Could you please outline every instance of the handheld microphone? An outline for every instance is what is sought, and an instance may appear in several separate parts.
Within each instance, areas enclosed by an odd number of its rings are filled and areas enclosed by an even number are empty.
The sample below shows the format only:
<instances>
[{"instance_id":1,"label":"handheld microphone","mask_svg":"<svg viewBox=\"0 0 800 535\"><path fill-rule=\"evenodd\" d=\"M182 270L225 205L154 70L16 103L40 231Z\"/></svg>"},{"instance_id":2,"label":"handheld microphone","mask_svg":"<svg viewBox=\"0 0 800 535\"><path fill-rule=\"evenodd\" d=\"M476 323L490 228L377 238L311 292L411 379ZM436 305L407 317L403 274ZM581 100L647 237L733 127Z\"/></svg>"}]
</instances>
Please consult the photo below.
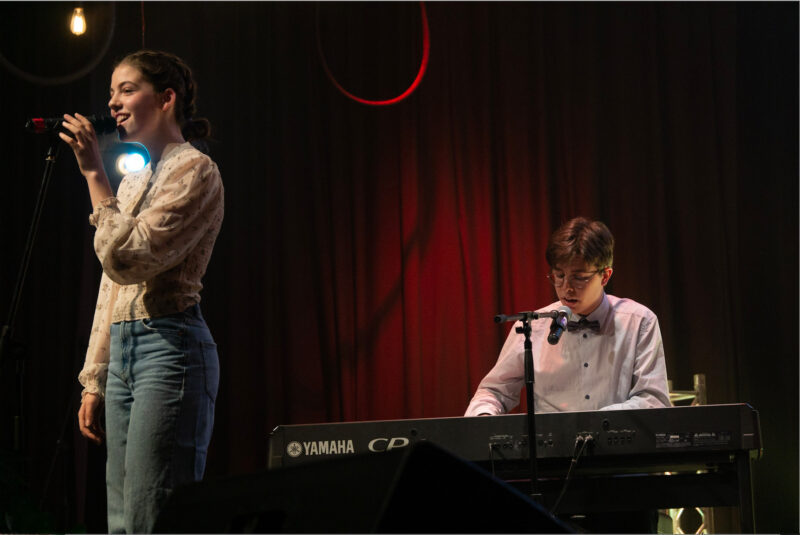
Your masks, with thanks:
<instances>
[{"instance_id":1,"label":"handheld microphone","mask_svg":"<svg viewBox=\"0 0 800 535\"><path fill-rule=\"evenodd\" d=\"M56 118L33 118L27 121L25 125L25 131L35 134L40 134L61 131L71 135L71 133L63 128L63 116ZM109 116L105 115L91 115L86 117L90 122L98 135L103 135L112 133L117 131L116 120Z\"/></svg>"},{"instance_id":2,"label":"handheld microphone","mask_svg":"<svg viewBox=\"0 0 800 535\"><path fill-rule=\"evenodd\" d=\"M567 306L562 306L557 309L557 314L553 319L550 328L550 333L547 339L548 343L556 346L567 327L568 319L571 311Z\"/></svg>"}]
</instances>

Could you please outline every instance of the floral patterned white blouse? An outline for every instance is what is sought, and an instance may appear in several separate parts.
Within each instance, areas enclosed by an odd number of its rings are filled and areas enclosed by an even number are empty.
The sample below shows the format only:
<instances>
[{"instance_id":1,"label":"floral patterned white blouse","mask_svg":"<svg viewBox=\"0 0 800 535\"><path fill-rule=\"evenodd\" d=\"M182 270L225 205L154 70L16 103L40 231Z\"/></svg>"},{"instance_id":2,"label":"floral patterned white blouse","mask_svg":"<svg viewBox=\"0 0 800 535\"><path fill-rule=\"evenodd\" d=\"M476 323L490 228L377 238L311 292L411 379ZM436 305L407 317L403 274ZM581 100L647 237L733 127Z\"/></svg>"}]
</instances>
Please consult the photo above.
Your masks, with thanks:
<instances>
[{"instance_id":1,"label":"floral patterned white blouse","mask_svg":"<svg viewBox=\"0 0 800 535\"><path fill-rule=\"evenodd\" d=\"M116 197L109 197L97 205L88 220L96 227L94 248L103 270L85 364L78 378L84 388L82 396L89 392L104 395L110 351L110 328L112 323L159 316L182 311L200 301L201 280L206 270L223 219L224 207L224 191L219 171L215 162L188 143L167 145L154 173L149 163L143 170L125 176L118 189Z\"/></svg>"}]
</instances>

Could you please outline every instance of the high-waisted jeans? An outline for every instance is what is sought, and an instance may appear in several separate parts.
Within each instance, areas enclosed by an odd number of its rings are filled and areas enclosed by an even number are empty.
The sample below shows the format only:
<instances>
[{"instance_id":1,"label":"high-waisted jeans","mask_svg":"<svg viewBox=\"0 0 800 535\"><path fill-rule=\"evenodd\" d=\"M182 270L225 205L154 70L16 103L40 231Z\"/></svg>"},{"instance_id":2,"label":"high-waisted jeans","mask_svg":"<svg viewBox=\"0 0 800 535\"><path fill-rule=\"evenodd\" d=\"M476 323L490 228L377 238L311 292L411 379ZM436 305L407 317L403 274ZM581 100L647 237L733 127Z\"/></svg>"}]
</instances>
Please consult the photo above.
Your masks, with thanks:
<instances>
[{"instance_id":1,"label":"high-waisted jeans","mask_svg":"<svg viewBox=\"0 0 800 535\"><path fill-rule=\"evenodd\" d=\"M184 312L160 317L114 323L111 328L111 353L106 391L107 493L109 533L147 533L152 531L160 510L171 493L177 486L202 479L213 426L214 410L219 378L219 364L216 346L200 311L199 305L195 305Z\"/></svg>"}]
</instances>

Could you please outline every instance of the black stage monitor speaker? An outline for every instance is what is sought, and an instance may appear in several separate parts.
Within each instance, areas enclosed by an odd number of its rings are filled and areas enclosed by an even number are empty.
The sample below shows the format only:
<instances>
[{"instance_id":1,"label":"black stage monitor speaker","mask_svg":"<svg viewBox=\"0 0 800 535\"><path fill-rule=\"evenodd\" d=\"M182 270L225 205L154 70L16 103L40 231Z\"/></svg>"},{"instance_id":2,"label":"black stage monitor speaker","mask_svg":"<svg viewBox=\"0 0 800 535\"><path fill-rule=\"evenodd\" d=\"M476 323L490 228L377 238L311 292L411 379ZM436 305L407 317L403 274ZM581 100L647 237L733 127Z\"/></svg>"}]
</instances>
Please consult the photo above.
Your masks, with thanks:
<instances>
[{"instance_id":1,"label":"black stage monitor speaker","mask_svg":"<svg viewBox=\"0 0 800 535\"><path fill-rule=\"evenodd\" d=\"M167 503L155 527L157 533L541 533L573 533L570 529L528 497L473 464L458 458L431 443L421 442L402 450L352 457L190 485L177 489Z\"/></svg>"}]
</instances>

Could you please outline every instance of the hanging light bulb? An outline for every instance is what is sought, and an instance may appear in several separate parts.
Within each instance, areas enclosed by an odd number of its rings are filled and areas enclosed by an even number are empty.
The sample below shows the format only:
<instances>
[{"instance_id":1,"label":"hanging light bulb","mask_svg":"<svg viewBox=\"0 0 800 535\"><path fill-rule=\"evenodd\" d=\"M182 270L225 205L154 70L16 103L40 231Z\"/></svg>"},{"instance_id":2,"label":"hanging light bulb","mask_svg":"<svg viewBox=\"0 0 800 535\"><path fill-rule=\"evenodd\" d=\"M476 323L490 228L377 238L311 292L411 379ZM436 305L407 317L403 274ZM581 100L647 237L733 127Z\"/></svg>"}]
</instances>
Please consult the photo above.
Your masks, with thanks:
<instances>
[{"instance_id":1,"label":"hanging light bulb","mask_svg":"<svg viewBox=\"0 0 800 535\"><path fill-rule=\"evenodd\" d=\"M76 7L73 12L70 24L70 28L73 34L78 35L78 36L84 34L86 30L86 22L84 14L82 7Z\"/></svg>"}]
</instances>

